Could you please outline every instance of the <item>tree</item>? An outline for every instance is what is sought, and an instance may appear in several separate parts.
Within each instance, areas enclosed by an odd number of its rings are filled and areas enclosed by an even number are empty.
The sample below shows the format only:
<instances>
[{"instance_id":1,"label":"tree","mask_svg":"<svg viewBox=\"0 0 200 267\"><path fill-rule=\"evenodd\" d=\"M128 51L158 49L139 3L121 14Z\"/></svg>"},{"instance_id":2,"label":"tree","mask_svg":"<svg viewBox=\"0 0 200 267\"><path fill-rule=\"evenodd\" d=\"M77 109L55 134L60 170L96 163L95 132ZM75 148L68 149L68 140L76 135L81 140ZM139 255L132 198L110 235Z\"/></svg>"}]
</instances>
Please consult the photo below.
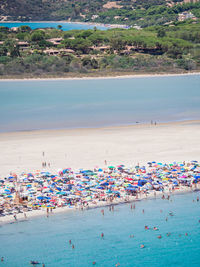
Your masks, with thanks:
<instances>
[{"instance_id":1,"label":"tree","mask_svg":"<svg viewBox=\"0 0 200 267\"><path fill-rule=\"evenodd\" d=\"M16 41L12 40L8 40L10 39L6 40L4 43L4 46L8 51L10 54L10 56L14 58L15 57L16 57L20 56L19 47L16 43Z\"/></svg>"},{"instance_id":2,"label":"tree","mask_svg":"<svg viewBox=\"0 0 200 267\"><path fill-rule=\"evenodd\" d=\"M62 29L62 25L58 25L57 28L57 29L61 30Z\"/></svg>"},{"instance_id":3,"label":"tree","mask_svg":"<svg viewBox=\"0 0 200 267\"><path fill-rule=\"evenodd\" d=\"M119 51L124 49L125 48L125 44L123 40L120 38L112 38L110 41L110 43L111 49L116 50L119 52Z\"/></svg>"},{"instance_id":4,"label":"tree","mask_svg":"<svg viewBox=\"0 0 200 267\"><path fill-rule=\"evenodd\" d=\"M30 27L26 25L23 25L19 27L19 31L22 32L30 32L31 30L31 28Z\"/></svg>"},{"instance_id":5,"label":"tree","mask_svg":"<svg viewBox=\"0 0 200 267\"><path fill-rule=\"evenodd\" d=\"M9 32L9 28L8 27L0 26L0 32L3 33L8 33Z\"/></svg>"},{"instance_id":6,"label":"tree","mask_svg":"<svg viewBox=\"0 0 200 267\"><path fill-rule=\"evenodd\" d=\"M157 33L157 37L160 38L162 38L166 36L166 31L162 28L160 28Z\"/></svg>"},{"instance_id":7,"label":"tree","mask_svg":"<svg viewBox=\"0 0 200 267\"><path fill-rule=\"evenodd\" d=\"M0 56L6 56L8 51L6 47L4 46L0 46Z\"/></svg>"},{"instance_id":8,"label":"tree","mask_svg":"<svg viewBox=\"0 0 200 267\"><path fill-rule=\"evenodd\" d=\"M31 36L31 41L35 42L40 41L44 39L44 33L41 31L36 31L32 33Z\"/></svg>"}]
</instances>

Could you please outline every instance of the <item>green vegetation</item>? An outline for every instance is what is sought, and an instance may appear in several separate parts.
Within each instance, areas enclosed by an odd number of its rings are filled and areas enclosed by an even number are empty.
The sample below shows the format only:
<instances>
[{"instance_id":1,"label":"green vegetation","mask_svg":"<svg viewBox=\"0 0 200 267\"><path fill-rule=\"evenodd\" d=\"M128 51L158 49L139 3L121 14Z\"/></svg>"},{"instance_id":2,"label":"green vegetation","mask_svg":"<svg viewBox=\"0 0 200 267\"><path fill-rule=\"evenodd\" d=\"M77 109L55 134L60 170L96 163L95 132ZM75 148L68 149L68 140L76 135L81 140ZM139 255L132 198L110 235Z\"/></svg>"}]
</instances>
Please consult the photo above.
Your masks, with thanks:
<instances>
[{"instance_id":1,"label":"green vegetation","mask_svg":"<svg viewBox=\"0 0 200 267\"><path fill-rule=\"evenodd\" d=\"M152 26L140 30L132 29L113 29L102 31L96 29L92 30L80 30L64 31L59 27L56 29L40 29L32 30L27 26L22 26L16 31L4 27L0 27L0 77L11 76L60 76L84 74L85 75L100 75L106 73L118 72L122 73L135 72L149 73L154 72L177 72L196 70L200 70L200 22L189 21L175 23L175 25L167 26Z\"/></svg>"},{"instance_id":2,"label":"green vegetation","mask_svg":"<svg viewBox=\"0 0 200 267\"><path fill-rule=\"evenodd\" d=\"M125 0L116 1L112 0L111 1L105 0L83 0L79 1L71 0L7 0L0 0L0 17L5 18L8 20L33 21L44 20L57 21L61 20L82 21L86 22L90 21L104 23L135 25L135 24L142 27L148 27L154 25L163 25L172 21L176 21L178 18L178 14L185 11L191 12L198 18L200 18L200 2L194 2L191 0L191 3L184 3L183 0L173 0L169 1L163 0L135 0L131 1ZM112 5L113 1L116 5ZM111 2L111 6L107 5Z\"/></svg>"}]
</instances>

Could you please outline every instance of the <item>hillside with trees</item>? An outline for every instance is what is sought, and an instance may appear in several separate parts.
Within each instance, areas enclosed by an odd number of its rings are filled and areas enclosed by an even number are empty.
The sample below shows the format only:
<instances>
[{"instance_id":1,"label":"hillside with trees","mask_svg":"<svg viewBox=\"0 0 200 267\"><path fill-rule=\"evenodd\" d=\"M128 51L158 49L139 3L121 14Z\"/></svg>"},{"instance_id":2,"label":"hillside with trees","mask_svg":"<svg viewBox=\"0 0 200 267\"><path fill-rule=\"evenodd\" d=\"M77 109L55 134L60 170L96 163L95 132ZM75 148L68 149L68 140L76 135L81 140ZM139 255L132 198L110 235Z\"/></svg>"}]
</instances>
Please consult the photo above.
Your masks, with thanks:
<instances>
[{"instance_id":1,"label":"hillside with trees","mask_svg":"<svg viewBox=\"0 0 200 267\"><path fill-rule=\"evenodd\" d=\"M169 26L153 26L138 30L133 28L127 29L111 29L104 31L95 29L91 30L80 30L64 31L58 25L58 29L39 29L33 30L27 26L22 26L17 29L10 29L6 27L0 27L0 77L46 77L61 76L65 77L74 76L111 75L115 73L164 73L169 72L178 73L188 71L200 71L200 22L191 20L181 22L177 22Z\"/></svg>"},{"instance_id":2,"label":"hillside with trees","mask_svg":"<svg viewBox=\"0 0 200 267\"><path fill-rule=\"evenodd\" d=\"M97 22L111 24L120 24L135 25L145 27L156 25L163 25L171 22L172 21L177 21L180 13L185 11L190 12L197 18L200 18L200 0L134 0L130 1L124 0L115 1L101 0L82 0L80 1L70 0L0 0L0 16L1 20L24 21L57 21L61 20L70 21Z\"/></svg>"}]
</instances>

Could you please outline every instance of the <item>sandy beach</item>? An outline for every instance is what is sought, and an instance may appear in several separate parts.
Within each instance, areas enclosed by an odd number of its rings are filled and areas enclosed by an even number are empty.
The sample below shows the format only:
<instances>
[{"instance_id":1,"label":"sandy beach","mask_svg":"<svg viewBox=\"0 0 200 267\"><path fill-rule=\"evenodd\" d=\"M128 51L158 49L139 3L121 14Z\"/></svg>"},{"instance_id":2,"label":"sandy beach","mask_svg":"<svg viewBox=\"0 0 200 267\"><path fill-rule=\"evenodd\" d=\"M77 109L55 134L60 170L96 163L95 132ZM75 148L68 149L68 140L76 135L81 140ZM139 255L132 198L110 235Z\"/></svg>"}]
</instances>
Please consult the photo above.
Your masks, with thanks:
<instances>
[{"instance_id":1,"label":"sandy beach","mask_svg":"<svg viewBox=\"0 0 200 267\"><path fill-rule=\"evenodd\" d=\"M14 172L18 174L24 171L28 172L36 170L46 170L52 172L56 172L61 168L66 168L70 167L74 169L82 168L87 169L97 166L105 166L105 159L108 164L123 164L131 166L135 166L137 163L141 164L145 164L149 161L166 162L200 160L200 121L186 121L182 122L165 123L156 125L149 125L151 124L117 127L111 127L91 129L53 130L3 133L0 134L0 146L1 150L0 173L1 177L7 176L10 172ZM37 216L46 216L46 209L32 211L27 213L28 219ZM5 216L0 219L0 224L14 222L13 216ZM183 187L173 193L181 193L192 192L191 188ZM72 210L71 208L65 207L54 210L53 214ZM89 208L93 208L97 206L106 206L108 203L100 202L96 205L90 204ZM42 168L42 161L50 162L50 167ZM24 220L24 213L17 215L18 220ZM122 199L118 199L112 204L119 204L125 201ZM149 199L155 197L153 191L148 196ZM138 201L148 197L144 195L140 195ZM160 197L163 193L157 191L157 197ZM134 196L129 201L136 200Z\"/></svg>"},{"instance_id":2,"label":"sandy beach","mask_svg":"<svg viewBox=\"0 0 200 267\"><path fill-rule=\"evenodd\" d=\"M136 163L145 164L152 160L164 162L200 160L200 121L185 121L181 122L165 123L156 125L144 124L139 124L131 126L113 127L86 129L48 130L20 132L0 133L0 140L1 157L0 164L0 176L8 175L11 172L19 173L23 171L27 171L42 170L42 160L50 164L47 170L54 172L61 168L65 168L70 167L74 169L85 168L92 168L96 166L104 166L104 161L107 160L107 164L122 164L135 166ZM45 158L41 155L45 151Z\"/></svg>"},{"instance_id":3,"label":"sandy beach","mask_svg":"<svg viewBox=\"0 0 200 267\"><path fill-rule=\"evenodd\" d=\"M70 77L57 77L31 78L26 78L28 77L23 78L19 77L20 78L13 78L7 77L9 78L1 77L0 78L0 82L3 81L3 82L8 81L44 81L53 80L51 81L60 80L91 80L113 79L125 79L140 78L144 78L163 77L172 77L196 75L200 75L200 72L185 72L181 73L165 73L145 74L126 74L128 75L122 74L120 75L119 73L115 74L116 73L110 74L107 75L109 76L96 76L92 76Z\"/></svg>"}]
</instances>

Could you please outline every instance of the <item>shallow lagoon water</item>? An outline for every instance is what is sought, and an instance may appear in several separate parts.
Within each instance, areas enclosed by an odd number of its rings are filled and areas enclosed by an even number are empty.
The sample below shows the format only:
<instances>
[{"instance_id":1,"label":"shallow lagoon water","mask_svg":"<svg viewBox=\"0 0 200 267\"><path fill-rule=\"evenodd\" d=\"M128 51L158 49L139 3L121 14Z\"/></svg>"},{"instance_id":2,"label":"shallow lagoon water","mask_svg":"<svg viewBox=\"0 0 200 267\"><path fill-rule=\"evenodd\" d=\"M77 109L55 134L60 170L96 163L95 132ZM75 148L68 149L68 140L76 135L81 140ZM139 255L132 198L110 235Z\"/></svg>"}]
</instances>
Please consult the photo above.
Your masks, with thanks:
<instances>
[{"instance_id":1,"label":"shallow lagoon water","mask_svg":"<svg viewBox=\"0 0 200 267\"><path fill-rule=\"evenodd\" d=\"M44 265L49 267L66 266L92 266L92 262L96 260L96 266L114 266L118 262L123 266L200 266L200 250L199 246L200 234L200 202L192 202L200 194L196 192L191 194L177 195L172 197L172 201L158 199L148 200L137 202L135 211L130 209L130 204L124 204L116 206L114 212L109 211L108 207L103 209L106 211L104 216L100 213L101 208L83 211L70 211L65 213L53 215L48 218L35 218L29 221L22 222L0 226L0 256L5 256L5 261L1 266L12 267L17 267L30 266L28 261L33 260L46 263ZM160 231L144 230L145 225L152 227L157 226ZM70 238L75 246L74 250L70 247L69 242ZM175 214L172 218L168 214L171 210ZM141 244L145 245L145 249L140 249ZM104 232L104 240L99 236ZM166 236L167 232L171 232L171 236ZM134 238L129 238L130 234L134 234ZM160 234L162 235L162 239L156 238ZM164 221L167 216L169 221ZM141 209L145 210L144 215ZM188 236L184 236L187 231Z\"/></svg>"},{"instance_id":2,"label":"shallow lagoon water","mask_svg":"<svg viewBox=\"0 0 200 267\"><path fill-rule=\"evenodd\" d=\"M43 28L51 27L53 28L57 28L58 24L62 26L62 30L66 31L69 30L81 30L92 29L95 27L101 30L105 30L108 28L105 26L96 25L80 23L76 23L60 22L61 21L55 22L47 22L41 21L43 22L6 22L0 23L0 27L1 26L12 28L15 27L19 27L23 25L26 25L32 28L32 29Z\"/></svg>"},{"instance_id":3,"label":"shallow lagoon water","mask_svg":"<svg viewBox=\"0 0 200 267\"><path fill-rule=\"evenodd\" d=\"M136 122L147 123L151 121L163 122L196 119L200 119L200 75L189 75L187 76L151 77L108 79L74 80L14 81L0 81L0 132L13 131L43 129L94 127L135 124Z\"/></svg>"}]
</instances>

